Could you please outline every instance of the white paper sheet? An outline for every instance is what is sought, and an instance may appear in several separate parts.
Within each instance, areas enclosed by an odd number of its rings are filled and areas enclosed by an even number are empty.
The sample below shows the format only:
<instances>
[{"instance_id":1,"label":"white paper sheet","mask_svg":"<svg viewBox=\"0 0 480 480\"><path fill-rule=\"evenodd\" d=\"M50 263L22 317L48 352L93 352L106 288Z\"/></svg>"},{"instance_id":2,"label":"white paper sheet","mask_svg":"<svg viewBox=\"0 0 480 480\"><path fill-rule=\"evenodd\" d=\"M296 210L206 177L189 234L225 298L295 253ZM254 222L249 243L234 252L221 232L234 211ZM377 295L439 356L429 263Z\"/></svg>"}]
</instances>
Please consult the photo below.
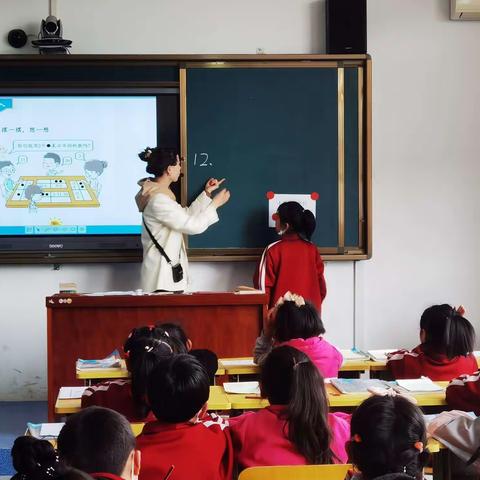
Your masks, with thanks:
<instances>
[{"instance_id":1,"label":"white paper sheet","mask_svg":"<svg viewBox=\"0 0 480 480\"><path fill-rule=\"evenodd\" d=\"M250 394L255 395L260 395L259 381L251 381L249 382L227 382L223 384L224 389L226 393L246 394L246 395Z\"/></svg>"},{"instance_id":2,"label":"white paper sheet","mask_svg":"<svg viewBox=\"0 0 480 480\"><path fill-rule=\"evenodd\" d=\"M81 387L61 387L60 389L58 398L61 399L73 399L80 398L87 387L83 386Z\"/></svg>"}]
</instances>

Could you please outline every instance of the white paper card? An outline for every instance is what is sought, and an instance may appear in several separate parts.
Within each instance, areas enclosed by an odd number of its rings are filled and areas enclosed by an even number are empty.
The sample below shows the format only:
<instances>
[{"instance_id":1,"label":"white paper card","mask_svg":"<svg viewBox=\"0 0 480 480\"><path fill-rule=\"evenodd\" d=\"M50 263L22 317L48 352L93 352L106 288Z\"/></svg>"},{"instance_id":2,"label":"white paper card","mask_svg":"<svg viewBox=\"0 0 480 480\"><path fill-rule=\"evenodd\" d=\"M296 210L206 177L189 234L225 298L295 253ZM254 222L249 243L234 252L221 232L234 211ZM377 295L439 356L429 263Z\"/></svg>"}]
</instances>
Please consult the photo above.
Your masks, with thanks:
<instances>
[{"instance_id":1,"label":"white paper card","mask_svg":"<svg viewBox=\"0 0 480 480\"><path fill-rule=\"evenodd\" d=\"M369 357L365 353L356 351L351 349L340 349L340 351L343 357L344 361L349 360L367 360Z\"/></svg>"},{"instance_id":2,"label":"white paper card","mask_svg":"<svg viewBox=\"0 0 480 480\"><path fill-rule=\"evenodd\" d=\"M248 395L249 394L260 395L259 381L251 381L249 382L227 382L223 384L224 389L226 393L231 393Z\"/></svg>"},{"instance_id":3,"label":"white paper card","mask_svg":"<svg viewBox=\"0 0 480 480\"><path fill-rule=\"evenodd\" d=\"M42 437L58 437L60 431L64 425L64 423L42 423L40 429L39 435Z\"/></svg>"},{"instance_id":4,"label":"white paper card","mask_svg":"<svg viewBox=\"0 0 480 480\"><path fill-rule=\"evenodd\" d=\"M430 378L426 377L422 377L417 379L401 379L397 380L398 386L403 388L411 392L434 392L443 391L444 389L438 385L433 382Z\"/></svg>"},{"instance_id":5,"label":"white paper card","mask_svg":"<svg viewBox=\"0 0 480 480\"><path fill-rule=\"evenodd\" d=\"M229 367L236 366L252 366L252 367L256 365L254 362L253 358L249 358L251 359L231 359L233 360L221 359L220 361L222 365L226 367L229 366Z\"/></svg>"},{"instance_id":6,"label":"white paper card","mask_svg":"<svg viewBox=\"0 0 480 480\"><path fill-rule=\"evenodd\" d=\"M294 201L300 204L303 208L311 211L316 218L316 200L312 198L311 193L307 194L284 194L274 193L274 197L268 200L269 208L269 227L275 227L275 221L273 220L273 216L277 211L280 204L290 201Z\"/></svg>"},{"instance_id":7,"label":"white paper card","mask_svg":"<svg viewBox=\"0 0 480 480\"><path fill-rule=\"evenodd\" d=\"M395 349L388 349L368 350L367 352L373 360L380 361L387 361L387 354L400 350L397 348Z\"/></svg>"},{"instance_id":8,"label":"white paper card","mask_svg":"<svg viewBox=\"0 0 480 480\"><path fill-rule=\"evenodd\" d=\"M87 387L83 386L81 387L61 387L60 389L58 398L61 399L72 399L81 398L83 393Z\"/></svg>"}]
</instances>

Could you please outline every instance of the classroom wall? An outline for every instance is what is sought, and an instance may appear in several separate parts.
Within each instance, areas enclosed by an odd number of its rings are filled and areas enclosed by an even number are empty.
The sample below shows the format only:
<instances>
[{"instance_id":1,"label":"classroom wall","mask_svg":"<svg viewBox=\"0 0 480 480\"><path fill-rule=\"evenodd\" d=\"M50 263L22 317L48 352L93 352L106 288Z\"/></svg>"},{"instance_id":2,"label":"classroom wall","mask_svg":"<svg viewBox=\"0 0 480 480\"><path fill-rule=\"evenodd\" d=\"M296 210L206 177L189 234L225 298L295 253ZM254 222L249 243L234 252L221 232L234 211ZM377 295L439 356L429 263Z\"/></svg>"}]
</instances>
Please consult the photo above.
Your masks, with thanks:
<instances>
[{"instance_id":1,"label":"classroom wall","mask_svg":"<svg viewBox=\"0 0 480 480\"><path fill-rule=\"evenodd\" d=\"M419 314L429 304L441 302L464 303L475 326L479 329L480 301L477 295L479 258L476 242L479 235L479 190L475 184L480 172L477 159L479 143L476 112L480 111L480 55L480 22L450 22L447 0L368 0L368 44L374 67L373 85L374 235L373 259L363 262L328 262L326 271L329 293L322 312L329 338L343 348L355 344L361 347L413 346L417 340ZM57 13L64 23L64 37L73 40L73 53L254 53L260 47L267 53L324 53L324 1L274 0L232 2L223 0L195 1L58 0ZM46 399L46 320L44 297L58 290L60 281L76 281L81 291L129 290L138 287L139 265L101 265L65 265L55 272L51 266L0 266L2 314L0 318L0 400ZM254 264L194 263L191 268L193 290L227 290L250 280ZM48 13L48 0L2 0L0 31L2 37L11 29L22 27L36 36L40 20ZM27 48L14 52L3 37L0 41L0 54L31 53ZM243 192L233 192L234 197L240 198Z\"/></svg>"}]
</instances>

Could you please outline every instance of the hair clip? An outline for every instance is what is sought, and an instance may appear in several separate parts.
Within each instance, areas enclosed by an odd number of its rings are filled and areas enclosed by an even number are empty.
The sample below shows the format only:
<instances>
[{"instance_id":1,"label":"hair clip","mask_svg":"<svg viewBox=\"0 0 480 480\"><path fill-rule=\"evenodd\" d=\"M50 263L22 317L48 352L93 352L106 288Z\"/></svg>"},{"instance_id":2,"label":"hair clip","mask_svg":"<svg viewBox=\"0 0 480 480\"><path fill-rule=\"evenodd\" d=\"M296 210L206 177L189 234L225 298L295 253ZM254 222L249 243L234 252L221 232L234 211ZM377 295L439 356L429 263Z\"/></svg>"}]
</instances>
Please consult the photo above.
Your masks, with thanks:
<instances>
[{"instance_id":1,"label":"hair clip","mask_svg":"<svg viewBox=\"0 0 480 480\"><path fill-rule=\"evenodd\" d=\"M294 361L293 369L297 369L300 364L305 364L309 363L309 360L302 360L298 361Z\"/></svg>"},{"instance_id":2,"label":"hair clip","mask_svg":"<svg viewBox=\"0 0 480 480\"><path fill-rule=\"evenodd\" d=\"M149 353L153 351L153 346L145 345L145 350Z\"/></svg>"},{"instance_id":3,"label":"hair clip","mask_svg":"<svg viewBox=\"0 0 480 480\"><path fill-rule=\"evenodd\" d=\"M422 453L424 449L424 445L423 442L419 441L418 441L414 443L414 448L418 450L420 454L421 453Z\"/></svg>"},{"instance_id":4,"label":"hair clip","mask_svg":"<svg viewBox=\"0 0 480 480\"><path fill-rule=\"evenodd\" d=\"M149 158L151 156L152 152L152 151L148 146L145 150L145 158Z\"/></svg>"},{"instance_id":5,"label":"hair clip","mask_svg":"<svg viewBox=\"0 0 480 480\"><path fill-rule=\"evenodd\" d=\"M166 342L161 340L157 340L158 344L162 344L166 345L169 349L172 354L173 352L173 350L170 344Z\"/></svg>"},{"instance_id":6,"label":"hair clip","mask_svg":"<svg viewBox=\"0 0 480 480\"><path fill-rule=\"evenodd\" d=\"M155 325L148 325L149 330L150 332L155 329Z\"/></svg>"},{"instance_id":7,"label":"hair clip","mask_svg":"<svg viewBox=\"0 0 480 480\"><path fill-rule=\"evenodd\" d=\"M300 307L305 305L305 301L303 297L297 294L287 291L283 296L278 299L275 306L279 306L284 304L283 303L287 301L290 302L294 302L297 307Z\"/></svg>"},{"instance_id":8,"label":"hair clip","mask_svg":"<svg viewBox=\"0 0 480 480\"><path fill-rule=\"evenodd\" d=\"M465 313L465 307L462 305L457 306L459 307L453 307L454 313L455 314L463 317Z\"/></svg>"},{"instance_id":9,"label":"hair clip","mask_svg":"<svg viewBox=\"0 0 480 480\"><path fill-rule=\"evenodd\" d=\"M356 443L361 443L361 438L359 434L354 434L351 439L351 441L352 441Z\"/></svg>"}]
</instances>

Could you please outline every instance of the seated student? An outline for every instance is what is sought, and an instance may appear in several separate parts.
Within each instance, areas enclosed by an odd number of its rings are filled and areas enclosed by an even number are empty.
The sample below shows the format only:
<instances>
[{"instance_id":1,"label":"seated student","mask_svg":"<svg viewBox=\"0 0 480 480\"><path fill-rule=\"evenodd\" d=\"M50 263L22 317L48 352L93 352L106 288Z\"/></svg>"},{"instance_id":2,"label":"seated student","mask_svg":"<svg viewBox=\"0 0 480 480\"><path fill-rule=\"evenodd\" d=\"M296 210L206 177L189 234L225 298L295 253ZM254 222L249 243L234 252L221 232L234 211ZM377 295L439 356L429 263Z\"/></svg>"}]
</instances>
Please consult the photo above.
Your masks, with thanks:
<instances>
[{"instance_id":1,"label":"seated student","mask_svg":"<svg viewBox=\"0 0 480 480\"><path fill-rule=\"evenodd\" d=\"M351 439L347 444L347 450L349 454L349 461L360 471L359 480L366 480L381 479L388 480L399 479L409 480L413 478L419 480L423 478L423 469L430 455L426 449L426 428L421 410L408 400L400 396L372 396L363 402L354 412L351 419Z\"/></svg>"},{"instance_id":2,"label":"seated student","mask_svg":"<svg viewBox=\"0 0 480 480\"><path fill-rule=\"evenodd\" d=\"M241 469L256 466L291 465L335 463L345 463L347 459L344 444L350 437L349 415L342 413L329 413L324 382L318 370L303 352L288 346L282 346L272 350L261 367L260 381L262 396L269 400L270 406L255 412L248 412L230 419L230 428L237 463Z\"/></svg>"},{"instance_id":3,"label":"seated student","mask_svg":"<svg viewBox=\"0 0 480 480\"><path fill-rule=\"evenodd\" d=\"M473 411L476 415L480 415L480 371L478 370L470 375L463 375L452 380L449 384L446 390L446 400L448 405L452 408L468 412Z\"/></svg>"},{"instance_id":4,"label":"seated student","mask_svg":"<svg viewBox=\"0 0 480 480\"><path fill-rule=\"evenodd\" d=\"M77 469L68 467L61 462L53 446L49 441L29 436L21 436L16 439L11 451L13 465L17 472L12 478L12 480L93 480L93 477Z\"/></svg>"},{"instance_id":5,"label":"seated student","mask_svg":"<svg viewBox=\"0 0 480 480\"><path fill-rule=\"evenodd\" d=\"M208 416L204 419L209 395L209 385L208 376L201 364L190 355L180 354L161 360L149 377L147 392L150 405L158 421L146 423L141 434L137 439L137 445L142 455L142 469L139 480L158 480L164 478L173 465L173 479L178 480L231 479L232 473L233 455L230 437L225 425Z\"/></svg>"},{"instance_id":6,"label":"seated student","mask_svg":"<svg viewBox=\"0 0 480 480\"><path fill-rule=\"evenodd\" d=\"M69 417L60 432L57 442L57 448L60 459L64 464L88 473L96 479L125 480L136 480L140 470L140 452L135 449L135 439L130 424L124 416L112 410L100 407L89 407Z\"/></svg>"},{"instance_id":7,"label":"seated student","mask_svg":"<svg viewBox=\"0 0 480 480\"><path fill-rule=\"evenodd\" d=\"M472 353L474 347L475 337L474 329L470 322L463 316L463 307L457 311L448 304L430 306L425 310L420 321L420 336L421 344L411 351L402 350L389 354L387 364L395 379L412 378L418 378L425 375L436 381L448 381L462 374L471 374L478 369L476 360Z\"/></svg>"},{"instance_id":8,"label":"seated student","mask_svg":"<svg viewBox=\"0 0 480 480\"><path fill-rule=\"evenodd\" d=\"M196 358L203 365L207 372L210 380L210 385L214 385L215 375L218 369L218 358L216 354L210 350L206 349L192 349L193 344L190 338L188 338L185 332L180 325L172 323L164 323L157 326L167 333L170 337L179 341L185 348L188 353Z\"/></svg>"},{"instance_id":9,"label":"seated student","mask_svg":"<svg viewBox=\"0 0 480 480\"><path fill-rule=\"evenodd\" d=\"M152 338L139 337L133 340L129 339L125 351L127 368L131 374L131 379L117 379L100 383L87 388L82 395L81 402L82 408L96 405L112 409L126 416L130 422L140 422L154 418L146 401L146 388L148 375L154 367L162 358L172 355L173 351L169 341Z\"/></svg>"},{"instance_id":10,"label":"seated student","mask_svg":"<svg viewBox=\"0 0 480 480\"><path fill-rule=\"evenodd\" d=\"M453 458L453 467L457 476L474 476L477 478L480 471L480 417L472 418L467 412L452 410L454 411L444 411L434 418L428 425L427 430L429 434L441 442L446 447L452 451L459 459ZM451 478L458 478L454 476Z\"/></svg>"},{"instance_id":11,"label":"seated student","mask_svg":"<svg viewBox=\"0 0 480 480\"><path fill-rule=\"evenodd\" d=\"M254 350L254 361L260 365L274 346L286 345L291 346L305 353L316 366L324 377L336 377L343 361L343 355L333 346L320 336L325 333L325 329L315 307L298 295L287 292L278 302L267 323L261 336L257 338Z\"/></svg>"},{"instance_id":12,"label":"seated student","mask_svg":"<svg viewBox=\"0 0 480 480\"><path fill-rule=\"evenodd\" d=\"M65 472L65 468L59 462L58 457L51 443L46 440L41 440L31 436L21 436L16 439L11 450L12 462L14 468L18 473L13 476L11 480L38 480L55 479Z\"/></svg>"}]
</instances>

